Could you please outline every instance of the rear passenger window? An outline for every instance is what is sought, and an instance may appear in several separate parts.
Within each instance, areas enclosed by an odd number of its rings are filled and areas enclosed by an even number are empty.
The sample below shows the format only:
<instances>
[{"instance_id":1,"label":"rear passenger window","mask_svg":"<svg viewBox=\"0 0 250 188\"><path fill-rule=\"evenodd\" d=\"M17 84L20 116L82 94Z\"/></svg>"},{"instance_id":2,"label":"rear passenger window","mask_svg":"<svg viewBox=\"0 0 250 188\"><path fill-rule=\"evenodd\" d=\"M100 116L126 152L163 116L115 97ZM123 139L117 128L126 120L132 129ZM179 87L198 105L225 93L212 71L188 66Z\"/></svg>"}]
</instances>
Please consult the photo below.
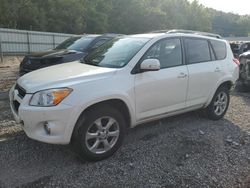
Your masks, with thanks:
<instances>
[{"instance_id":1,"label":"rear passenger window","mask_svg":"<svg viewBox=\"0 0 250 188\"><path fill-rule=\"evenodd\" d=\"M208 42L207 40L199 39L185 39L186 54L187 58L187 62L188 64L199 63L204 62L211 61L209 46Z\"/></svg>"},{"instance_id":2,"label":"rear passenger window","mask_svg":"<svg viewBox=\"0 0 250 188\"><path fill-rule=\"evenodd\" d=\"M217 60L221 60L225 59L227 54L225 53L227 53L226 50L226 44L224 42L212 40L210 41L215 53L216 58Z\"/></svg>"}]
</instances>

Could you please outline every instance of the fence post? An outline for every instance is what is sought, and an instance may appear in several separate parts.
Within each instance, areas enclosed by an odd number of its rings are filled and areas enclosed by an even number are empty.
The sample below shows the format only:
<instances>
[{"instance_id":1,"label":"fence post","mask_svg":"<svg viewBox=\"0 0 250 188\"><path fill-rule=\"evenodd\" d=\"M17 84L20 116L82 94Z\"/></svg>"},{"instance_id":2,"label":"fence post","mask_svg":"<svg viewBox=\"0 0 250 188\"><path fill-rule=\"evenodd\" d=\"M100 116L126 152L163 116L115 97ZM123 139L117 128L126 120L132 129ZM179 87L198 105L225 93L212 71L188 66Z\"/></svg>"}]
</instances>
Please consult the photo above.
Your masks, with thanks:
<instances>
[{"instance_id":1,"label":"fence post","mask_svg":"<svg viewBox=\"0 0 250 188\"><path fill-rule=\"evenodd\" d=\"M3 63L3 55L2 46L1 33L0 34L0 55L1 63Z\"/></svg>"},{"instance_id":2,"label":"fence post","mask_svg":"<svg viewBox=\"0 0 250 188\"><path fill-rule=\"evenodd\" d=\"M56 47L55 42L55 35L54 34L52 35L53 39L53 49Z\"/></svg>"},{"instance_id":3,"label":"fence post","mask_svg":"<svg viewBox=\"0 0 250 188\"><path fill-rule=\"evenodd\" d=\"M29 32L27 32L27 41L28 49L28 53L30 53L30 43Z\"/></svg>"}]
</instances>

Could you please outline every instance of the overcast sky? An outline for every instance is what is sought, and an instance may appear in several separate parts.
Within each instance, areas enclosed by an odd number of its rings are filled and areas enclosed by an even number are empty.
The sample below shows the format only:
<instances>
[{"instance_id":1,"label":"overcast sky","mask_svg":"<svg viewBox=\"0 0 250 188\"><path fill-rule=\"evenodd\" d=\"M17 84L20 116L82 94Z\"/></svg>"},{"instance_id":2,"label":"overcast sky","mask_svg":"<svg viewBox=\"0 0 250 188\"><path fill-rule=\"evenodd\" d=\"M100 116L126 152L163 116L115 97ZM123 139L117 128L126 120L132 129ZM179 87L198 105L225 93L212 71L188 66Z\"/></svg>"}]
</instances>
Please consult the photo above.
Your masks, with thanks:
<instances>
[{"instance_id":1,"label":"overcast sky","mask_svg":"<svg viewBox=\"0 0 250 188\"><path fill-rule=\"evenodd\" d=\"M207 7L213 8L217 10L220 10L226 12L230 12L237 13L242 15L246 14L250 14L250 0L198 0L199 2ZM189 0L191 1L193 0Z\"/></svg>"}]
</instances>

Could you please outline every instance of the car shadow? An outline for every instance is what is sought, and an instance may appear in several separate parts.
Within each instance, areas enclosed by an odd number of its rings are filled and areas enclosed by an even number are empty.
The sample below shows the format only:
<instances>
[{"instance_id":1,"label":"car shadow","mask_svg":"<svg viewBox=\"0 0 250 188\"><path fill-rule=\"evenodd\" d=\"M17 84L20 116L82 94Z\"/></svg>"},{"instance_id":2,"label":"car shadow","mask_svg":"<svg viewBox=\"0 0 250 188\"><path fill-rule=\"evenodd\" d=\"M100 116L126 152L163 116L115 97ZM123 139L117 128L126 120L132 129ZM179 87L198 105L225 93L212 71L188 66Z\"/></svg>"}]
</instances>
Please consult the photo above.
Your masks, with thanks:
<instances>
[{"instance_id":1,"label":"car shadow","mask_svg":"<svg viewBox=\"0 0 250 188\"><path fill-rule=\"evenodd\" d=\"M222 183L233 183L238 178L243 178L248 162L246 156L250 156L249 135L245 132L236 124L227 119L223 119L219 121L211 121L203 118L196 112L192 112L181 115L164 119L141 125L128 131L123 145L115 155L105 160L93 163L81 160L72 151L69 146L51 145L38 142L30 139L23 133L15 137L0 142L0 164L2 173L0 173L0 185L10 187L16 186L27 187L41 187L50 185L54 182L58 187L68 185L73 182L77 182L81 185L86 185L85 182L92 182L91 187L98 187L101 180L104 187L112 187L117 184L124 182L124 185L133 186L132 181L137 185L142 185L138 173L142 176L151 177L161 185L168 187L174 186L181 187L182 184L200 186L200 182L196 182L197 178L195 174L201 173L201 182L208 185L217 187ZM105 182L106 178L114 178L114 183ZM169 178L173 176L178 176L171 182ZM213 176L217 181L210 181ZM162 178L154 175L154 173L159 174ZM244 156L239 154L245 152ZM216 171L219 165L219 172ZM99 178L98 182L95 178ZM226 168L230 166L231 169Z\"/></svg>"},{"instance_id":2,"label":"car shadow","mask_svg":"<svg viewBox=\"0 0 250 188\"><path fill-rule=\"evenodd\" d=\"M246 104L250 106L250 92L240 92L235 90L235 92L234 90L231 94L234 96L240 96L246 103Z\"/></svg>"}]
</instances>

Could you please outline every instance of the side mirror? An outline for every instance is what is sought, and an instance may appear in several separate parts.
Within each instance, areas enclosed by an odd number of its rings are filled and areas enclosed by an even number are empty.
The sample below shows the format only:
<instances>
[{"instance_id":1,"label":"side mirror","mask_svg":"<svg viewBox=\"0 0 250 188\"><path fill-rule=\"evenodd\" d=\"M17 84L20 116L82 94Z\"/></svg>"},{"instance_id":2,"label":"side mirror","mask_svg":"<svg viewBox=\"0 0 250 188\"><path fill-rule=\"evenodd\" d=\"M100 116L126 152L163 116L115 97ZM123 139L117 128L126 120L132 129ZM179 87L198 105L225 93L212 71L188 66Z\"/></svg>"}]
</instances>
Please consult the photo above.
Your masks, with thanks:
<instances>
[{"instance_id":1,"label":"side mirror","mask_svg":"<svg viewBox=\"0 0 250 188\"><path fill-rule=\"evenodd\" d=\"M156 71L160 70L160 63L158 59L147 59L143 61L140 66L140 70L144 72L149 71Z\"/></svg>"}]
</instances>

